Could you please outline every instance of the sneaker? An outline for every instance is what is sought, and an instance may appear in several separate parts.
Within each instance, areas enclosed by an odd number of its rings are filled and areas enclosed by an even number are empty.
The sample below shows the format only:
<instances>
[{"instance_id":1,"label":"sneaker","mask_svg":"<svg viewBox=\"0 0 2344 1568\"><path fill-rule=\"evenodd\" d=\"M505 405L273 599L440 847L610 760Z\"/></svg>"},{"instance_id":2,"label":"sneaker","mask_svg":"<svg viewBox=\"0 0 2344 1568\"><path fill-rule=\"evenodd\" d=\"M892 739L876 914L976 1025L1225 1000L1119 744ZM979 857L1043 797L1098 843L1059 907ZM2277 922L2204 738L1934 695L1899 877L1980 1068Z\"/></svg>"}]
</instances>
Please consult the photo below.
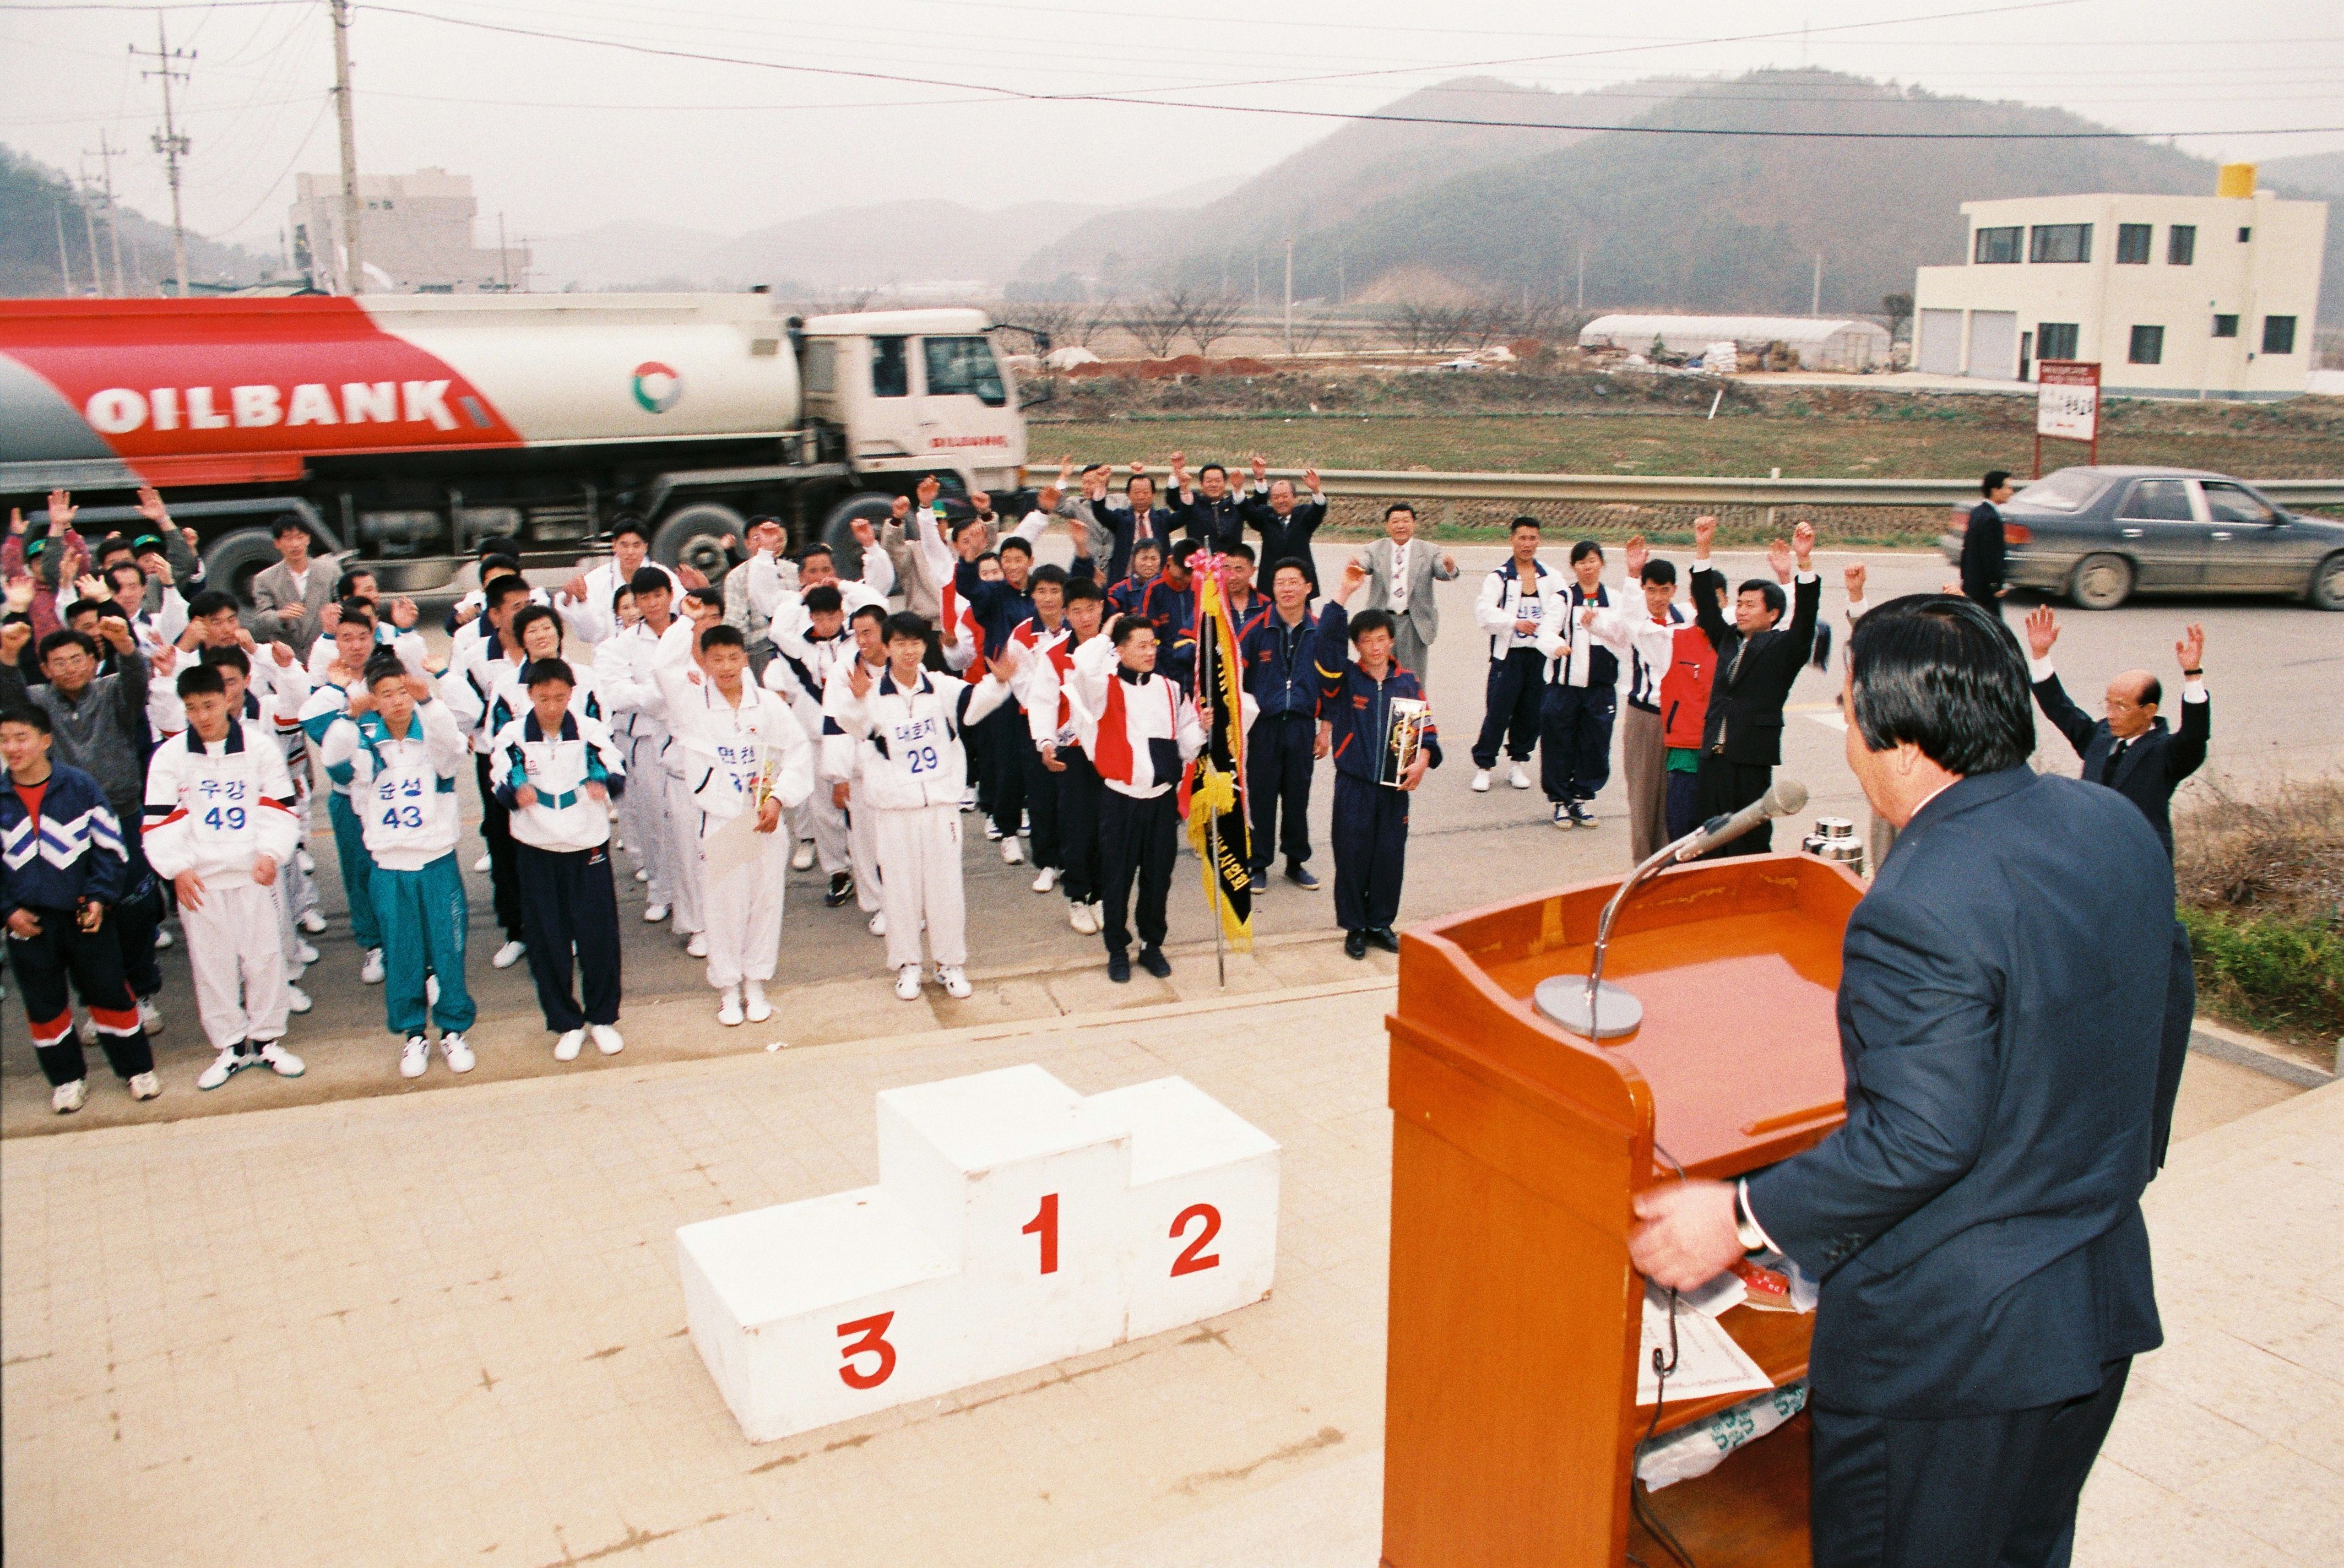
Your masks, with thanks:
<instances>
[{"instance_id":1,"label":"sneaker","mask_svg":"<svg viewBox=\"0 0 2344 1568\"><path fill-rule=\"evenodd\" d=\"M1037 894L1046 894L1055 890L1058 875L1056 868L1045 866L1041 868L1032 885L1032 890Z\"/></svg>"},{"instance_id":2,"label":"sneaker","mask_svg":"<svg viewBox=\"0 0 2344 1568\"><path fill-rule=\"evenodd\" d=\"M1259 896L1267 892L1267 880L1264 870L1256 869L1249 872L1248 876L1248 890L1251 895Z\"/></svg>"},{"instance_id":3,"label":"sneaker","mask_svg":"<svg viewBox=\"0 0 2344 1568\"><path fill-rule=\"evenodd\" d=\"M1071 928L1078 934L1092 935L1097 934L1096 917L1092 905L1086 901L1069 901L1069 922Z\"/></svg>"},{"instance_id":4,"label":"sneaker","mask_svg":"<svg viewBox=\"0 0 2344 1568\"><path fill-rule=\"evenodd\" d=\"M518 939L508 939L491 957L492 967L501 970L510 967L524 956L526 950L525 944Z\"/></svg>"},{"instance_id":5,"label":"sneaker","mask_svg":"<svg viewBox=\"0 0 2344 1568\"><path fill-rule=\"evenodd\" d=\"M563 1033L558 1037L553 1049L553 1056L557 1061L565 1063L574 1061L580 1054L584 1042L584 1029L573 1029Z\"/></svg>"},{"instance_id":6,"label":"sneaker","mask_svg":"<svg viewBox=\"0 0 2344 1568\"><path fill-rule=\"evenodd\" d=\"M999 841L1003 835L997 824L988 819L985 825L984 835L989 841Z\"/></svg>"},{"instance_id":7,"label":"sneaker","mask_svg":"<svg viewBox=\"0 0 2344 1568\"><path fill-rule=\"evenodd\" d=\"M1386 926L1369 929L1365 934L1369 945L1396 955L1399 950L1399 941L1392 928Z\"/></svg>"},{"instance_id":8,"label":"sneaker","mask_svg":"<svg viewBox=\"0 0 2344 1568\"><path fill-rule=\"evenodd\" d=\"M655 924L666 920L671 913L669 905L655 902L646 903L642 916L643 922Z\"/></svg>"},{"instance_id":9,"label":"sneaker","mask_svg":"<svg viewBox=\"0 0 2344 1568\"><path fill-rule=\"evenodd\" d=\"M746 978L742 986L743 1012L746 1021L763 1023L773 1016L773 1010L764 993L763 982L754 978Z\"/></svg>"},{"instance_id":10,"label":"sneaker","mask_svg":"<svg viewBox=\"0 0 2344 1568\"><path fill-rule=\"evenodd\" d=\"M744 1020L740 986L726 986L722 992L717 1019L720 1024L726 1027L738 1027Z\"/></svg>"},{"instance_id":11,"label":"sneaker","mask_svg":"<svg viewBox=\"0 0 2344 1568\"><path fill-rule=\"evenodd\" d=\"M411 1079L422 1077L428 1067L429 1048L429 1039L419 1034L409 1037L403 1047L398 1069L402 1077Z\"/></svg>"},{"instance_id":12,"label":"sneaker","mask_svg":"<svg viewBox=\"0 0 2344 1568\"><path fill-rule=\"evenodd\" d=\"M709 949L708 940L704 932L693 932L690 936L685 947L688 956L697 958L703 958L707 956Z\"/></svg>"},{"instance_id":13,"label":"sneaker","mask_svg":"<svg viewBox=\"0 0 2344 1568\"><path fill-rule=\"evenodd\" d=\"M240 1044L222 1048L214 1061L198 1077L196 1087L200 1090L213 1090L226 1084L234 1074L245 1067L254 1065L257 1058L246 1056Z\"/></svg>"},{"instance_id":14,"label":"sneaker","mask_svg":"<svg viewBox=\"0 0 2344 1568\"><path fill-rule=\"evenodd\" d=\"M476 1057L460 1033L443 1032L440 1042L448 1065L451 1070L460 1074L470 1071L476 1064Z\"/></svg>"},{"instance_id":15,"label":"sneaker","mask_svg":"<svg viewBox=\"0 0 2344 1568\"><path fill-rule=\"evenodd\" d=\"M1032 829L1030 812L1021 810L1019 835L1030 836Z\"/></svg>"},{"instance_id":16,"label":"sneaker","mask_svg":"<svg viewBox=\"0 0 2344 1568\"><path fill-rule=\"evenodd\" d=\"M1600 825L1587 807L1587 803L1575 800L1566 804L1571 823L1578 828L1593 829Z\"/></svg>"},{"instance_id":17,"label":"sneaker","mask_svg":"<svg viewBox=\"0 0 2344 1568\"><path fill-rule=\"evenodd\" d=\"M483 853L473 864L472 870L478 874L488 874L491 869L491 855Z\"/></svg>"},{"instance_id":18,"label":"sneaker","mask_svg":"<svg viewBox=\"0 0 2344 1568\"><path fill-rule=\"evenodd\" d=\"M310 935L322 934L327 928L328 922L321 913L313 909L302 915L298 922L301 930Z\"/></svg>"},{"instance_id":19,"label":"sneaker","mask_svg":"<svg viewBox=\"0 0 2344 1568\"><path fill-rule=\"evenodd\" d=\"M262 1043L258 1050L258 1060L271 1067L280 1077L298 1077L306 1072L306 1064L301 1058L286 1049L278 1041Z\"/></svg>"},{"instance_id":20,"label":"sneaker","mask_svg":"<svg viewBox=\"0 0 2344 1568\"><path fill-rule=\"evenodd\" d=\"M831 875L827 892L823 895L823 903L825 907L835 908L842 906L855 892L851 872L842 871Z\"/></svg>"},{"instance_id":21,"label":"sneaker","mask_svg":"<svg viewBox=\"0 0 2344 1568\"><path fill-rule=\"evenodd\" d=\"M1297 863L1288 865L1284 873L1286 880L1301 889L1308 891L1318 891L1321 885L1320 881L1303 865Z\"/></svg>"},{"instance_id":22,"label":"sneaker","mask_svg":"<svg viewBox=\"0 0 2344 1568\"><path fill-rule=\"evenodd\" d=\"M305 848L297 848L296 861L303 875L314 874L317 868L316 861L312 854ZM313 930L322 929L322 920L320 916L320 926L309 928Z\"/></svg>"},{"instance_id":23,"label":"sneaker","mask_svg":"<svg viewBox=\"0 0 2344 1568\"><path fill-rule=\"evenodd\" d=\"M136 1009L143 1027L149 1036L164 1032L168 1025L160 1008L149 998L140 996L136 1001Z\"/></svg>"},{"instance_id":24,"label":"sneaker","mask_svg":"<svg viewBox=\"0 0 2344 1568\"><path fill-rule=\"evenodd\" d=\"M1551 825L1557 829L1569 830L1576 825L1576 820L1566 804L1557 803L1551 806Z\"/></svg>"},{"instance_id":25,"label":"sneaker","mask_svg":"<svg viewBox=\"0 0 2344 1568\"><path fill-rule=\"evenodd\" d=\"M298 984L288 983L287 986L287 1001L288 1012L295 1014L307 1014L314 1008L314 999Z\"/></svg>"},{"instance_id":26,"label":"sneaker","mask_svg":"<svg viewBox=\"0 0 2344 1568\"><path fill-rule=\"evenodd\" d=\"M1510 768L1508 781L1511 788L1519 790L1529 790L1531 786L1531 781L1521 764L1517 762Z\"/></svg>"},{"instance_id":27,"label":"sneaker","mask_svg":"<svg viewBox=\"0 0 2344 1568\"><path fill-rule=\"evenodd\" d=\"M624 1042L615 1026L596 1024L589 1026L589 1031L599 1052L606 1056L618 1054L623 1049Z\"/></svg>"},{"instance_id":28,"label":"sneaker","mask_svg":"<svg viewBox=\"0 0 2344 1568\"><path fill-rule=\"evenodd\" d=\"M1001 838L1001 853L1004 863L1014 865L1023 863L1024 855L1020 841L1015 835Z\"/></svg>"},{"instance_id":29,"label":"sneaker","mask_svg":"<svg viewBox=\"0 0 2344 1568\"><path fill-rule=\"evenodd\" d=\"M903 966L899 971L894 986L894 992L900 1000L910 1001L917 1000L921 993L922 977L919 966L915 965Z\"/></svg>"},{"instance_id":30,"label":"sneaker","mask_svg":"<svg viewBox=\"0 0 2344 1568\"><path fill-rule=\"evenodd\" d=\"M386 971L383 948L379 947L368 949L359 977L364 985L379 985L384 982Z\"/></svg>"},{"instance_id":31,"label":"sneaker","mask_svg":"<svg viewBox=\"0 0 2344 1568\"><path fill-rule=\"evenodd\" d=\"M1475 770L1470 786L1474 793L1487 793L1491 786L1491 774L1490 769L1482 768Z\"/></svg>"},{"instance_id":32,"label":"sneaker","mask_svg":"<svg viewBox=\"0 0 2344 1568\"><path fill-rule=\"evenodd\" d=\"M973 994L973 988L960 966L938 966L935 977L950 997L965 1000Z\"/></svg>"},{"instance_id":33,"label":"sneaker","mask_svg":"<svg viewBox=\"0 0 2344 1568\"><path fill-rule=\"evenodd\" d=\"M793 854L790 866L793 870L802 872L812 868L814 863L815 851L813 840L802 839L798 843Z\"/></svg>"},{"instance_id":34,"label":"sneaker","mask_svg":"<svg viewBox=\"0 0 2344 1568\"><path fill-rule=\"evenodd\" d=\"M1127 954L1120 952L1109 953L1107 963L1107 974L1112 982L1121 984L1129 982L1131 976L1130 961Z\"/></svg>"},{"instance_id":35,"label":"sneaker","mask_svg":"<svg viewBox=\"0 0 2344 1568\"><path fill-rule=\"evenodd\" d=\"M1171 966L1158 947L1149 946L1141 948L1137 960L1140 966L1152 976L1158 978L1168 978L1171 973Z\"/></svg>"},{"instance_id":36,"label":"sneaker","mask_svg":"<svg viewBox=\"0 0 2344 1568\"><path fill-rule=\"evenodd\" d=\"M975 788L971 787L964 791L959 806L960 812L968 813L976 810L976 799Z\"/></svg>"},{"instance_id":37,"label":"sneaker","mask_svg":"<svg viewBox=\"0 0 2344 1568\"><path fill-rule=\"evenodd\" d=\"M884 937L886 934L887 926L884 910L873 913L867 924L869 934L875 937Z\"/></svg>"},{"instance_id":38,"label":"sneaker","mask_svg":"<svg viewBox=\"0 0 2344 1568\"><path fill-rule=\"evenodd\" d=\"M304 967L318 963L320 956L319 950L306 941L297 942L295 960Z\"/></svg>"},{"instance_id":39,"label":"sneaker","mask_svg":"<svg viewBox=\"0 0 2344 1568\"><path fill-rule=\"evenodd\" d=\"M168 929L157 926L154 942L154 948L158 951L170 949L174 945L175 940Z\"/></svg>"},{"instance_id":40,"label":"sneaker","mask_svg":"<svg viewBox=\"0 0 2344 1568\"><path fill-rule=\"evenodd\" d=\"M1352 930L1346 933L1343 947L1346 956L1355 960L1364 960L1369 947L1365 930Z\"/></svg>"},{"instance_id":41,"label":"sneaker","mask_svg":"<svg viewBox=\"0 0 2344 1568\"><path fill-rule=\"evenodd\" d=\"M127 1087L132 1098L138 1101L151 1100L160 1095L162 1087L157 1075L152 1070L135 1075L127 1080Z\"/></svg>"},{"instance_id":42,"label":"sneaker","mask_svg":"<svg viewBox=\"0 0 2344 1568\"><path fill-rule=\"evenodd\" d=\"M86 1082L80 1078L54 1087L52 1098L52 1108L57 1115L69 1114L79 1110L85 1106L86 1094Z\"/></svg>"}]
</instances>

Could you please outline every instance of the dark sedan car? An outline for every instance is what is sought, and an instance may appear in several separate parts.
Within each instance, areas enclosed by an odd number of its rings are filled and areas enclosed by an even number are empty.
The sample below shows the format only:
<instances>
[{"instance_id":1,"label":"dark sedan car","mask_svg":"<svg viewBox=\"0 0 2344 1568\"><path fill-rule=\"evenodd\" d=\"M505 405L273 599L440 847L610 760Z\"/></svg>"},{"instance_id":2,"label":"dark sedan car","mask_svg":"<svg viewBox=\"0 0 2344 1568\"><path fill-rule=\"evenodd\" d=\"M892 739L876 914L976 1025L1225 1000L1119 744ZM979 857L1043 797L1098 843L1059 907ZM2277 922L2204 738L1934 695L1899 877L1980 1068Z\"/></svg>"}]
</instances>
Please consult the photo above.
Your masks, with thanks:
<instances>
[{"instance_id":1,"label":"dark sedan car","mask_svg":"<svg viewBox=\"0 0 2344 1568\"><path fill-rule=\"evenodd\" d=\"M2082 608L2112 609L2137 592L2297 594L2321 610L2344 610L2344 522L2287 511L2239 480L2215 473L2177 469L2103 466L2066 468L2027 484L2004 508L2007 585L2067 597ZM1963 537L1958 525L1940 541L1949 561L1959 562Z\"/></svg>"}]
</instances>

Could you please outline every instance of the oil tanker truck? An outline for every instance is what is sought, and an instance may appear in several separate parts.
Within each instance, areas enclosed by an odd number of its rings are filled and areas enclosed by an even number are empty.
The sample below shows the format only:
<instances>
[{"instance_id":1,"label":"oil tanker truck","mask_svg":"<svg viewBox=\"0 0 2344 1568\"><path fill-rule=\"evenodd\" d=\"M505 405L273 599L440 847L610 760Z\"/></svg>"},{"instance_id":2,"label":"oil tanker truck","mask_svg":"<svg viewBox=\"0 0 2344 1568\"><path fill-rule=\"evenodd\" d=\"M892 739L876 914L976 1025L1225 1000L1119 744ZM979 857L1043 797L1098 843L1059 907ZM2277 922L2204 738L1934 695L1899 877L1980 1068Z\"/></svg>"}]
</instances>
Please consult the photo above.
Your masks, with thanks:
<instances>
[{"instance_id":1,"label":"oil tanker truck","mask_svg":"<svg viewBox=\"0 0 2344 1568\"><path fill-rule=\"evenodd\" d=\"M820 536L853 554L852 519L880 516L932 474L952 501L979 489L1019 505L1027 445L1015 383L983 311L951 308L791 317L766 293L712 295L385 296L0 301L0 501L36 514L53 487L75 491L85 534L130 522L136 486L163 491L176 521L197 531L210 582L242 593L253 572L275 560L269 525L288 512L304 520L323 548L375 563L386 588L423 592L450 583L486 537L518 540L527 566L568 566L628 513L651 524L655 559L721 576L749 515L781 517L795 547Z\"/></svg>"}]
</instances>

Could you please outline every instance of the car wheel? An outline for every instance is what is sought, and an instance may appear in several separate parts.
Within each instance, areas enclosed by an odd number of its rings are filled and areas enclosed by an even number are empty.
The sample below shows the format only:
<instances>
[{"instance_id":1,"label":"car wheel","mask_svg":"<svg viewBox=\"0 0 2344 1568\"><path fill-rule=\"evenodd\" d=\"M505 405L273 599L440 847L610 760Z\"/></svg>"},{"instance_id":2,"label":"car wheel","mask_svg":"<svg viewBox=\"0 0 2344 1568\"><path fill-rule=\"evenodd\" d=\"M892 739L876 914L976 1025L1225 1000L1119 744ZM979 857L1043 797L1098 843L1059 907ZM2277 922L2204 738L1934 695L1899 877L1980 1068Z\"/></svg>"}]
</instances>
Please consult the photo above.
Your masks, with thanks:
<instances>
[{"instance_id":1,"label":"car wheel","mask_svg":"<svg viewBox=\"0 0 2344 1568\"><path fill-rule=\"evenodd\" d=\"M702 573L712 586L720 582L732 564L732 556L722 541L728 534L737 544L747 532L743 515L727 505L704 501L682 507L661 523L652 545L652 557L671 567L691 566Z\"/></svg>"},{"instance_id":2,"label":"car wheel","mask_svg":"<svg viewBox=\"0 0 2344 1568\"><path fill-rule=\"evenodd\" d=\"M252 527L233 531L213 542L204 551L205 586L230 593L241 607L248 609L252 606L251 579L260 572L279 560L268 527Z\"/></svg>"},{"instance_id":3,"label":"car wheel","mask_svg":"<svg viewBox=\"0 0 2344 1568\"><path fill-rule=\"evenodd\" d=\"M2078 607L2097 612L2117 608L2130 594L2135 575L2131 564L2122 557L2106 552L2086 556L2075 569L2069 582L2069 597Z\"/></svg>"},{"instance_id":4,"label":"car wheel","mask_svg":"<svg viewBox=\"0 0 2344 1568\"><path fill-rule=\"evenodd\" d=\"M857 518L867 519L873 525L874 537L891 516L894 496L868 491L851 495L833 507L823 521L819 538L831 548L838 574L844 580L861 581L863 551L854 536L852 524Z\"/></svg>"},{"instance_id":5,"label":"car wheel","mask_svg":"<svg viewBox=\"0 0 2344 1568\"><path fill-rule=\"evenodd\" d=\"M2308 589L2307 596L2314 607L2328 611L2344 610L2344 551L2339 551L2323 561L2314 573Z\"/></svg>"}]
</instances>

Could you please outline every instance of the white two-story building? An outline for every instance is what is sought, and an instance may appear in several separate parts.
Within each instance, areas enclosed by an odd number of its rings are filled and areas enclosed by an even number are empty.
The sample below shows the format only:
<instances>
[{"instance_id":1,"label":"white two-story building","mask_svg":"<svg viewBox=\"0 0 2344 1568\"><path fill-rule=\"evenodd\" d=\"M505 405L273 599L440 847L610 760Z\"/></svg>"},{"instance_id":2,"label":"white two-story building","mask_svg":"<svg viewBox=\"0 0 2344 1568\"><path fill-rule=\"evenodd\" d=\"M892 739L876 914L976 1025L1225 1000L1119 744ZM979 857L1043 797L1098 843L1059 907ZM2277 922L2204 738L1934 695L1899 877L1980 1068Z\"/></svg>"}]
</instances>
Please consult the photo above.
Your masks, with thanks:
<instances>
[{"instance_id":1,"label":"white two-story building","mask_svg":"<svg viewBox=\"0 0 2344 1568\"><path fill-rule=\"evenodd\" d=\"M2283 200L2254 188L2254 165L2228 165L2214 197L2090 194L1964 202L1969 234L1967 264L1917 269L1915 368L1922 372L2027 381L2044 359L2097 361L2103 390L2118 395L2269 399L2302 393L2309 372L2327 218L2326 203Z\"/></svg>"}]
</instances>

